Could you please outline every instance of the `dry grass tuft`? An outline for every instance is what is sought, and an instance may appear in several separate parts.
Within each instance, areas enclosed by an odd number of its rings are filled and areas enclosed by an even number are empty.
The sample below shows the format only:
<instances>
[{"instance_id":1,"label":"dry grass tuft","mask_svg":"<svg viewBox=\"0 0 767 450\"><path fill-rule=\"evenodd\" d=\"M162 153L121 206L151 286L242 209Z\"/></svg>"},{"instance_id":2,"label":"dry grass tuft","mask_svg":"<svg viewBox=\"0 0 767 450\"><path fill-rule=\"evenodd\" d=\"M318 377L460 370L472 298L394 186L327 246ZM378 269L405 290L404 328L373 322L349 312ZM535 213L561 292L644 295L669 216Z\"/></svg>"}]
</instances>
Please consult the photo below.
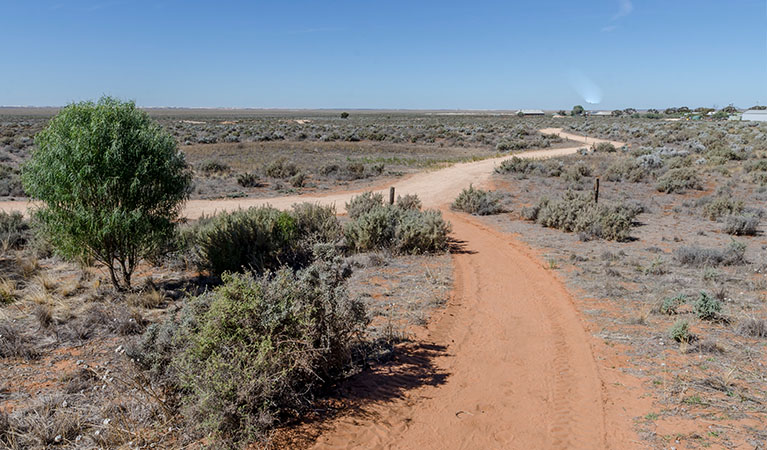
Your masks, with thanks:
<instances>
[{"instance_id":1,"label":"dry grass tuft","mask_svg":"<svg viewBox=\"0 0 767 450\"><path fill-rule=\"evenodd\" d=\"M12 303L18 299L18 296L16 290L17 286L15 281L10 279L4 278L0 278L0 304L8 304Z\"/></svg>"}]
</instances>

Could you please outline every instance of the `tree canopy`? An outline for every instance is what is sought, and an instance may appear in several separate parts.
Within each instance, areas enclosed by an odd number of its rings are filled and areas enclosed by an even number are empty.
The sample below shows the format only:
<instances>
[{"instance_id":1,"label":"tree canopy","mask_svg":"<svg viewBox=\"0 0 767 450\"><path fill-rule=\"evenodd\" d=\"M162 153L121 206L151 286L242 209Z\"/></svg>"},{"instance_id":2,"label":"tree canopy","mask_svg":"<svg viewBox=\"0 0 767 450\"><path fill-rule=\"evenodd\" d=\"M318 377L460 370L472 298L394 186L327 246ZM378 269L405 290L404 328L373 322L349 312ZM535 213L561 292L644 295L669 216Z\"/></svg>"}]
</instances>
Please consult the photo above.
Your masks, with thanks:
<instances>
[{"instance_id":1,"label":"tree canopy","mask_svg":"<svg viewBox=\"0 0 767 450\"><path fill-rule=\"evenodd\" d=\"M131 102L125 102L109 97L103 97L96 103L89 101L71 104L60 111L36 137L36 149L22 171L22 180L26 191L31 197L42 201L42 206L34 213L56 250L66 258L94 259L108 267L113 284L119 288L130 287L131 276L139 260L161 245L173 232L174 223L189 192L191 173L173 137Z\"/></svg>"}]
</instances>

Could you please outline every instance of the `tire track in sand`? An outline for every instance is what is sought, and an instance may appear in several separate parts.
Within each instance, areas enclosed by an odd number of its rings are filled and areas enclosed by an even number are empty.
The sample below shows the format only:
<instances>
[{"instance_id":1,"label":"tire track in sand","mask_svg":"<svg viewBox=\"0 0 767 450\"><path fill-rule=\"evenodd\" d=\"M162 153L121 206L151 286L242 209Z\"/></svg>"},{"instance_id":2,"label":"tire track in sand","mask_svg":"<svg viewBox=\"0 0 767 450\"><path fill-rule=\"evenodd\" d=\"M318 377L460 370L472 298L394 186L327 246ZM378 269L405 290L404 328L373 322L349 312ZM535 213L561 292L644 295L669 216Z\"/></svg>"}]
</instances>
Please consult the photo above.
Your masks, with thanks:
<instances>
[{"instance_id":1,"label":"tire track in sand","mask_svg":"<svg viewBox=\"0 0 767 450\"><path fill-rule=\"evenodd\" d=\"M455 236L464 241L464 251L454 255L456 279L454 298L420 340L434 346L444 346L445 350L434 355L430 362L432 370L445 376L443 384L418 387L392 400L367 404L362 412L337 419L315 444L315 449L500 449L629 448L632 444L607 442L605 408L601 381L590 344L590 336L585 330L570 296L558 280L535 259L526 247L466 216L444 211L453 224ZM367 396L356 384L357 395Z\"/></svg>"}]
</instances>

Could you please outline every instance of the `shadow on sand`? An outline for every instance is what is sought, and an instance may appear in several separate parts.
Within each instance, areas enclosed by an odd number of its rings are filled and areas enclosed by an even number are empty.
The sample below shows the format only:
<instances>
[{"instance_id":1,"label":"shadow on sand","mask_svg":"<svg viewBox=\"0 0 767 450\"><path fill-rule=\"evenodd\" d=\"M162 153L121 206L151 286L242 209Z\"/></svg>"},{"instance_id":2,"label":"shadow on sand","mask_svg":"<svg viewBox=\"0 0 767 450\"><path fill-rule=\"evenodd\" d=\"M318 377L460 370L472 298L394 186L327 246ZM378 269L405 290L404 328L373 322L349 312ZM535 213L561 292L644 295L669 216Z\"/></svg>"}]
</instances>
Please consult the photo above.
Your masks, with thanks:
<instances>
[{"instance_id":1,"label":"shadow on sand","mask_svg":"<svg viewBox=\"0 0 767 450\"><path fill-rule=\"evenodd\" d=\"M318 399L316 407L298 420L289 423L277 430L271 443L276 448L307 448L323 433L331 429L333 419L343 416L352 417L356 420L376 420L377 414L375 407L403 398L407 392L425 386L436 386L444 384L449 374L437 368L433 363L434 358L448 355L446 346L423 342L403 342L395 345L392 357L388 361L376 364L345 380L330 390L324 398Z\"/></svg>"}]
</instances>

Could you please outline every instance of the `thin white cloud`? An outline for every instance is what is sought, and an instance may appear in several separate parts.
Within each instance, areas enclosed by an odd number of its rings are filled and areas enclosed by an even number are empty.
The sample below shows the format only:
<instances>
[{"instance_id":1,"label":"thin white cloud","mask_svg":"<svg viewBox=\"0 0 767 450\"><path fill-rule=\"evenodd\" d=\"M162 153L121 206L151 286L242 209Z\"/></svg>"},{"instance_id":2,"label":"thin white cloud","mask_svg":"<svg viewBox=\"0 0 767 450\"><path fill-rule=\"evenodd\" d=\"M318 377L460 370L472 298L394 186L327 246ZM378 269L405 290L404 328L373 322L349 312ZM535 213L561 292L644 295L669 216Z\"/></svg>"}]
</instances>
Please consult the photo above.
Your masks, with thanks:
<instances>
[{"instance_id":1,"label":"thin white cloud","mask_svg":"<svg viewBox=\"0 0 767 450\"><path fill-rule=\"evenodd\" d=\"M616 25L609 25L604 27L600 30L603 32L611 32L617 29L619 27Z\"/></svg>"},{"instance_id":2,"label":"thin white cloud","mask_svg":"<svg viewBox=\"0 0 767 450\"><path fill-rule=\"evenodd\" d=\"M622 17L628 16L633 10L633 5L631 0L619 0L619 10L612 18L612 20L616 20Z\"/></svg>"}]
</instances>

